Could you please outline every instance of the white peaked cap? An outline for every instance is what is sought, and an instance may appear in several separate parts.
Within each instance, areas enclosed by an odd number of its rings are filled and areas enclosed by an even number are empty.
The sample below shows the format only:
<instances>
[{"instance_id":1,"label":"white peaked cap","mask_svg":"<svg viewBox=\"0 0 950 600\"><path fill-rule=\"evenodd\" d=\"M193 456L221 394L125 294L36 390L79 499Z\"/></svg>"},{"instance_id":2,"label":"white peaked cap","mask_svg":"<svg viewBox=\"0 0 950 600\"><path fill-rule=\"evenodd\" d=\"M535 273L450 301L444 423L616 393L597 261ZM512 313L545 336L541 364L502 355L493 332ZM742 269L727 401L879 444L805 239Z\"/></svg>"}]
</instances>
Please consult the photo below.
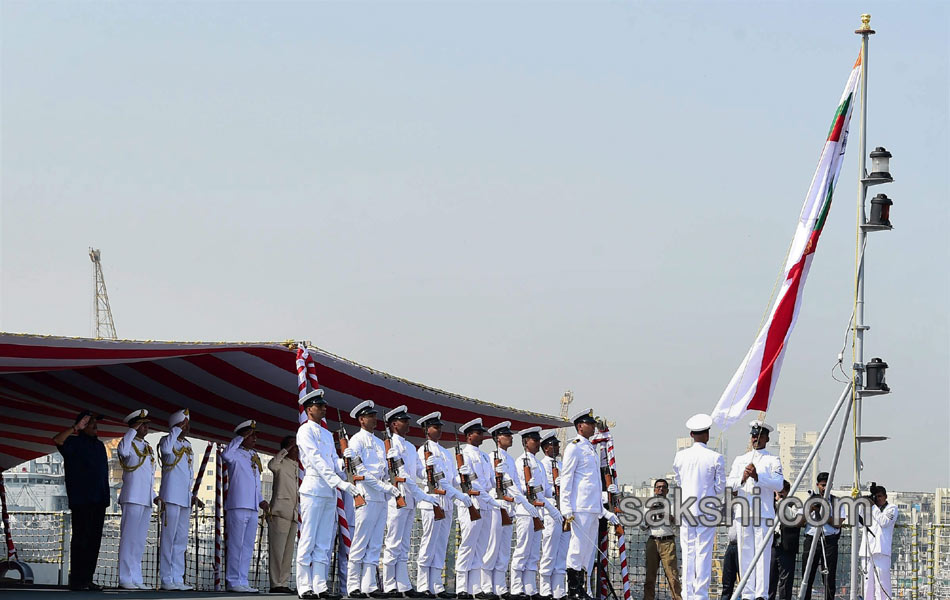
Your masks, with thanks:
<instances>
[{"instance_id":1,"label":"white peaked cap","mask_svg":"<svg viewBox=\"0 0 950 600\"><path fill-rule=\"evenodd\" d=\"M148 410L143 409L132 412L122 420L127 424L128 424L134 420L147 420Z\"/></svg>"},{"instance_id":2,"label":"white peaked cap","mask_svg":"<svg viewBox=\"0 0 950 600\"><path fill-rule=\"evenodd\" d=\"M309 401L312 401L323 398L325 393L323 389L315 389L310 392L298 400L298 404L302 406Z\"/></svg>"},{"instance_id":3,"label":"white peaked cap","mask_svg":"<svg viewBox=\"0 0 950 600\"><path fill-rule=\"evenodd\" d=\"M417 422L420 426L425 426L426 422L432 420L437 420L441 424L441 411L435 411L418 419Z\"/></svg>"},{"instance_id":4,"label":"white peaked cap","mask_svg":"<svg viewBox=\"0 0 950 600\"><path fill-rule=\"evenodd\" d=\"M189 409L182 409L170 415L168 423L170 428L182 422L186 419L190 419Z\"/></svg>"},{"instance_id":5,"label":"white peaked cap","mask_svg":"<svg viewBox=\"0 0 950 600\"><path fill-rule=\"evenodd\" d=\"M478 417L460 426L460 431L464 433L469 429L477 426L482 429L484 429L482 422L482 418Z\"/></svg>"},{"instance_id":6,"label":"white peaked cap","mask_svg":"<svg viewBox=\"0 0 950 600\"><path fill-rule=\"evenodd\" d=\"M503 421L488 429L488 433L493 434L498 431L505 429L510 429L511 423L510 421Z\"/></svg>"},{"instance_id":7,"label":"white peaked cap","mask_svg":"<svg viewBox=\"0 0 950 600\"><path fill-rule=\"evenodd\" d=\"M542 442L556 436L558 431L557 429L548 429L541 432L541 440Z\"/></svg>"},{"instance_id":8,"label":"white peaked cap","mask_svg":"<svg viewBox=\"0 0 950 600\"><path fill-rule=\"evenodd\" d=\"M532 434L532 433L540 435L541 430L540 426L535 426L524 429L518 432L518 435L523 436L527 434Z\"/></svg>"},{"instance_id":9,"label":"white peaked cap","mask_svg":"<svg viewBox=\"0 0 950 600\"><path fill-rule=\"evenodd\" d=\"M256 420L248 420L241 423L234 428L234 434L244 429L249 427L256 430Z\"/></svg>"},{"instance_id":10,"label":"white peaked cap","mask_svg":"<svg viewBox=\"0 0 950 600\"><path fill-rule=\"evenodd\" d=\"M385 414L385 419L387 422L392 418L400 414L401 413L405 413L407 417L409 416L407 410L407 405L401 405L390 411Z\"/></svg>"},{"instance_id":11,"label":"white peaked cap","mask_svg":"<svg viewBox=\"0 0 950 600\"><path fill-rule=\"evenodd\" d=\"M593 408L588 408L577 413L571 417L571 421L574 422L583 417L587 416L593 419Z\"/></svg>"},{"instance_id":12,"label":"white peaked cap","mask_svg":"<svg viewBox=\"0 0 950 600\"><path fill-rule=\"evenodd\" d=\"M774 431L774 428L770 425L761 420L755 420L751 422L749 427L754 428L758 427L770 432Z\"/></svg>"},{"instance_id":13,"label":"white peaked cap","mask_svg":"<svg viewBox=\"0 0 950 600\"><path fill-rule=\"evenodd\" d=\"M354 419L358 417L360 412L367 408L374 409L372 412L375 413L375 403L371 400L365 400L354 407L350 412L350 416Z\"/></svg>"},{"instance_id":14,"label":"white peaked cap","mask_svg":"<svg viewBox=\"0 0 950 600\"><path fill-rule=\"evenodd\" d=\"M689 418L686 422L686 428L693 432L701 432L710 429L713 423L712 419L708 414L700 413Z\"/></svg>"}]
</instances>

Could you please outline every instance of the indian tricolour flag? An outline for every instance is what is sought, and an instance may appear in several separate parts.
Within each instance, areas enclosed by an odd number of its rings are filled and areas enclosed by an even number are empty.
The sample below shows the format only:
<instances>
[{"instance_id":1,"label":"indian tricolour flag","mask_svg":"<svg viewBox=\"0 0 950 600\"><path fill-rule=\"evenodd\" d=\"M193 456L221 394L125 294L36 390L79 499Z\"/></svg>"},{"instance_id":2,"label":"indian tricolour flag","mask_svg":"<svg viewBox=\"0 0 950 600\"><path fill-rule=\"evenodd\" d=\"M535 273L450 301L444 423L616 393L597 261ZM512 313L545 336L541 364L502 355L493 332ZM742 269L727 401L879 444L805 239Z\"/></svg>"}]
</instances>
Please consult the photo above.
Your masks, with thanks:
<instances>
[{"instance_id":1,"label":"indian tricolour flag","mask_svg":"<svg viewBox=\"0 0 950 600\"><path fill-rule=\"evenodd\" d=\"M830 129L822 150L817 168L806 196L794 237L784 269L784 280L766 322L720 398L712 414L714 422L724 429L737 421L748 411L767 411L780 370L784 354L800 308L803 289L816 248L831 205L833 194L845 153L849 126L861 73L860 55L854 65L831 124Z\"/></svg>"}]
</instances>

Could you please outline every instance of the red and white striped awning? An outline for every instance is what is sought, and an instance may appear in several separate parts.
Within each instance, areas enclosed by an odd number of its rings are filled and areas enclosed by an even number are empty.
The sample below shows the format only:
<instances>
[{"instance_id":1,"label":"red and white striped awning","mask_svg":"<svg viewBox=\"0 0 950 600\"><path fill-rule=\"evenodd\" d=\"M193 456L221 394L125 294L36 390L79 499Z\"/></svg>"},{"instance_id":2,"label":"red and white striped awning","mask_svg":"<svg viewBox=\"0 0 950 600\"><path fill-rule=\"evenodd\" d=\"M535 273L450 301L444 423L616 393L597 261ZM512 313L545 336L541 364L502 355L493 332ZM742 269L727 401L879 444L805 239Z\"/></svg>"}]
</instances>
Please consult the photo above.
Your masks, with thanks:
<instances>
[{"instance_id":1,"label":"red and white striped awning","mask_svg":"<svg viewBox=\"0 0 950 600\"><path fill-rule=\"evenodd\" d=\"M181 408L188 408L192 416L191 436L216 442L230 440L234 425L251 418L258 422L260 450L275 453L281 438L296 431L298 418L295 343L199 343L97 340L0 333L0 470L54 451L50 437L71 425L78 410L91 409L105 416L99 427L100 436L120 436L125 429L121 419L137 408L149 409L153 429L167 430L167 417ZM337 428L337 407L346 421L353 405L370 398L384 411L405 404L414 417L441 410L446 439L453 436L453 427L480 416L488 426L509 419L516 430L531 426L558 427L566 424L558 418L479 401L398 378L311 347L319 381L331 408L326 415L331 428ZM417 427L411 434L421 435ZM351 432L356 425L347 423Z\"/></svg>"}]
</instances>

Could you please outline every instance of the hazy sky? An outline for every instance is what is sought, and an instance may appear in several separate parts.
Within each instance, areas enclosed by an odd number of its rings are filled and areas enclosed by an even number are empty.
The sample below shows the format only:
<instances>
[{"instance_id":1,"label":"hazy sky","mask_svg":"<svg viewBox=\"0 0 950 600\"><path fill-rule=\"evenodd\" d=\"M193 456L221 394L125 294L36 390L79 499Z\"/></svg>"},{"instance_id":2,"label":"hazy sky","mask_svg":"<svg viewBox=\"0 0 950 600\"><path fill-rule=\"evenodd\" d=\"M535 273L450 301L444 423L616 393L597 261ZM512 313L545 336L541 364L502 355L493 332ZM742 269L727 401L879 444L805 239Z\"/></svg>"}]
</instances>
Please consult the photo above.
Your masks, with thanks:
<instances>
[{"instance_id":1,"label":"hazy sky","mask_svg":"<svg viewBox=\"0 0 950 600\"><path fill-rule=\"evenodd\" d=\"M859 47L859 14L872 13L868 145L891 149L894 184L872 189L892 196L894 232L872 234L867 250L867 358L884 357L893 394L866 402L864 430L893 438L865 448L865 476L895 489L929 489L950 484L950 360L948 247L948 9L944 3L487 3L3 2L2 21L2 282L0 330L81 336L93 334L90 246L100 247L118 334L123 338L182 340L310 340L323 348L393 374L486 400L555 414L565 389L617 422L620 478L637 481L667 472L686 417L712 408L752 341L778 274L831 119ZM856 118L841 182L813 267L768 420L818 429L843 386L830 378L852 309L858 136ZM737 425L728 435L733 453L742 448L748 429ZM851 452L846 450L839 480L851 480Z\"/></svg>"}]
</instances>

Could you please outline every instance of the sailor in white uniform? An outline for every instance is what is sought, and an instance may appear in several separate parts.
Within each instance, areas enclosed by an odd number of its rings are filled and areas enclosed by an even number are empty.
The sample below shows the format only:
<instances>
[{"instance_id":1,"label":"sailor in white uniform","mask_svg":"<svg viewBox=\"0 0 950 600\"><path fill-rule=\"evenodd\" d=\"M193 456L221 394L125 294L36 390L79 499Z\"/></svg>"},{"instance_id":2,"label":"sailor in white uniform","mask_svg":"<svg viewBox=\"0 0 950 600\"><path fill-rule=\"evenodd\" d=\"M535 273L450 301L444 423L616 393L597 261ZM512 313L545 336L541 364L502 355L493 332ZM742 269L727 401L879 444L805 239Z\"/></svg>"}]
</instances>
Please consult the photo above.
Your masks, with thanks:
<instances>
[{"instance_id":1,"label":"sailor in white uniform","mask_svg":"<svg viewBox=\"0 0 950 600\"><path fill-rule=\"evenodd\" d=\"M390 597L402 597L404 593L410 597L419 597L425 595L412 589L408 566L411 533L417 503L429 503L429 510L439 500L424 492L419 486L417 481L424 478L424 468L416 453L416 448L406 440L409 430L410 416L407 411L407 407L402 405L385 414L386 425L390 432L390 445L387 458L405 481L398 485L405 494L406 505L400 509L394 496L388 502L387 527L382 558L383 587Z\"/></svg>"},{"instance_id":2,"label":"sailor in white uniform","mask_svg":"<svg viewBox=\"0 0 950 600\"><path fill-rule=\"evenodd\" d=\"M541 448L544 455L540 462L544 470L546 484L551 491L555 502L554 511L548 510L544 516L544 526L541 539L541 551L539 565L539 593L544 600L558 600L566 596L566 555L570 538L569 533L564 531L563 518L557 505L560 497L560 472L561 468L560 453L560 442L557 436L557 428L541 431Z\"/></svg>"},{"instance_id":3,"label":"sailor in white uniform","mask_svg":"<svg viewBox=\"0 0 950 600\"><path fill-rule=\"evenodd\" d=\"M514 461L517 485L525 498L525 504L519 503L515 509L515 547L511 561L510 574L510 595L511 599L524 600L538 594L537 574L539 569L540 545L543 530L535 531L535 519L541 520L540 510L547 516L556 515L555 519L560 519L560 515L553 503L553 487L548 485L544 469L535 455L540 449L540 427L535 426L519 431L525 451Z\"/></svg>"},{"instance_id":4,"label":"sailor in white uniform","mask_svg":"<svg viewBox=\"0 0 950 600\"><path fill-rule=\"evenodd\" d=\"M356 486L348 482L338 460L332 434L320 424L326 415L326 403L323 390L317 389L300 398L299 403L305 410L308 420L299 426L296 437L298 452L304 472L303 480L299 489L301 522L296 557L296 575L298 598L329 598L327 581L330 553L334 535L338 525L336 510L337 488L353 496L360 495Z\"/></svg>"},{"instance_id":5,"label":"sailor in white uniform","mask_svg":"<svg viewBox=\"0 0 950 600\"><path fill-rule=\"evenodd\" d=\"M492 493L494 498L502 507L497 511L492 511L492 534L483 558L482 585L482 595L475 598L493 599L508 594L507 581L514 526L502 524L501 510L506 511L509 517L513 517L515 505L522 505L537 515L537 510L529 505L522 492L515 483L518 479L513 458L506 450L512 446L513 432L510 428L510 421L503 421L488 429L493 438L497 449L490 455L495 473L493 477ZM498 474L503 478L504 496L514 499L508 502L500 497L497 482Z\"/></svg>"},{"instance_id":6,"label":"sailor in white uniform","mask_svg":"<svg viewBox=\"0 0 950 600\"><path fill-rule=\"evenodd\" d=\"M162 528L160 542L160 553L159 570L162 590L191 590L192 586L184 584L184 569L190 519L191 504L201 505L200 501L192 497L193 471L193 453L191 445L186 437L190 429L190 416L187 408L172 414L169 418L170 433L163 437L158 444L158 452L162 470L162 478L159 493L162 503Z\"/></svg>"},{"instance_id":7,"label":"sailor in white uniform","mask_svg":"<svg viewBox=\"0 0 950 600\"><path fill-rule=\"evenodd\" d=\"M360 424L361 430L350 437L344 456L350 460L356 471L356 486L367 504L355 510L355 521L348 561L347 588L349 598L365 598L368 594L376 598L385 597L384 593L378 591L377 572L386 524L386 502L389 497L399 495L400 491L389 482L384 444L374 433L377 423L377 412L373 400L366 400L355 407L349 414Z\"/></svg>"},{"instance_id":8,"label":"sailor in white uniform","mask_svg":"<svg viewBox=\"0 0 950 600\"><path fill-rule=\"evenodd\" d=\"M130 427L117 446L117 452L123 472L121 490L118 500L122 509L119 549L119 587L125 589L151 589L143 583L141 563L146 541L153 504L160 502L154 490L155 456L152 448L145 438L148 432L148 410L142 409L132 413L123 420Z\"/></svg>"},{"instance_id":9,"label":"sailor in white uniform","mask_svg":"<svg viewBox=\"0 0 950 600\"><path fill-rule=\"evenodd\" d=\"M885 486L872 485L870 491L873 503L869 519L865 510L859 509L859 529L862 535L859 552L864 559L864 600L888 600L892 599L891 570L892 542L895 525L899 515L897 506L888 504Z\"/></svg>"},{"instance_id":10,"label":"sailor in white uniform","mask_svg":"<svg viewBox=\"0 0 950 600\"><path fill-rule=\"evenodd\" d=\"M256 421L248 420L237 425L234 430L236 436L229 443L222 454L229 478L228 494L225 506L227 541L227 565L226 574L227 590L232 592L257 593L257 589L249 586L248 577L258 527L259 509L267 513L270 507L261 494L261 479L263 468L260 457L254 450L257 438Z\"/></svg>"},{"instance_id":11,"label":"sailor in white uniform","mask_svg":"<svg viewBox=\"0 0 950 600\"><path fill-rule=\"evenodd\" d=\"M696 498L696 503L690 507L690 513L695 516L700 514L698 503L701 498L721 496L725 485L724 460L722 455L708 448L709 432L713 422L708 414L696 414L685 423L693 442L690 447L676 453L673 463L674 477L680 487L683 499ZM716 528L698 522L692 526L684 517L680 526L680 540L683 569L682 596L683 600L708 600L711 576L712 552Z\"/></svg>"},{"instance_id":12,"label":"sailor in white uniform","mask_svg":"<svg viewBox=\"0 0 950 600\"><path fill-rule=\"evenodd\" d=\"M600 455L588 439L595 433L595 421L591 408L574 415L572 419L578 435L567 444L561 476L560 509L565 520L571 525L569 545L566 560L566 567L568 582L568 597L572 600L589 597L585 589L597 546L597 531L599 518L606 518L612 525L620 522L614 512L604 509L600 472Z\"/></svg>"},{"instance_id":13,"label":"sailor in white uniform","mask_svg":"<svg viewBox=\"0 0 950 600\"><path fill-rule=\"evenodd\" d=\"M425 469L431 469L437 488L426 490L437 497L445 517L436 521L433 510L426 502L420 504L422 531L417 558L417 569L416 580L418 592L431 594L443 599L454 598L453 594L445 592L442 576L454 511L456 502L467 513L467 508L473 505L472 498L459 490L459 479L453 454L439 444L442 433L441 413L437 411L422 417L417 421L427 438L417 451L417 456Z\"/></svg>"},{"instance_id":14,"label":"sailor in white uniform","mask_svg":"<svg viewBox=\"0 0 950 600\"><path fill-rule=\"evenodd\" d=\"M494 473L489 456L479 448L483 441L487 431L482 424L482 418L476 418L462 425L460 429L465 438L466 443L461 449L463 464L457 468L461 479L470 479L471 490L467 490L472 497L480 515L479 519L473 521L467 511L459 511L460 541L456 555L456 585L457 597L461 600L471 600L476 593L481 593L482 586L483 550L489 545L491 534L491 513L498 510L499 504L492 498L490 493L494 485Z\"/></svg>"},{"instance_id":15,"label":"sailor in white uniform","mask_svg":"<svg viewBox=\"0 0 950 600\"><path fill-rule=\"evenodd\" d=\"M773 427L757 419L750 423L750 431L752 450L736 458L727 477L726 485L734 490L752 506L753 501L758 502L760 507L760 524L751 524L739 527L737 542L739 557L740 576L744 576L751 564L757 547L763 544L770 528L764 522L775 520L774 494L782 490L784 478L779 458L764 450ZM745 599L768 598L771 558L770 547L765 549L745 584L742 595Z\"/></svg>"}]
</instances>

